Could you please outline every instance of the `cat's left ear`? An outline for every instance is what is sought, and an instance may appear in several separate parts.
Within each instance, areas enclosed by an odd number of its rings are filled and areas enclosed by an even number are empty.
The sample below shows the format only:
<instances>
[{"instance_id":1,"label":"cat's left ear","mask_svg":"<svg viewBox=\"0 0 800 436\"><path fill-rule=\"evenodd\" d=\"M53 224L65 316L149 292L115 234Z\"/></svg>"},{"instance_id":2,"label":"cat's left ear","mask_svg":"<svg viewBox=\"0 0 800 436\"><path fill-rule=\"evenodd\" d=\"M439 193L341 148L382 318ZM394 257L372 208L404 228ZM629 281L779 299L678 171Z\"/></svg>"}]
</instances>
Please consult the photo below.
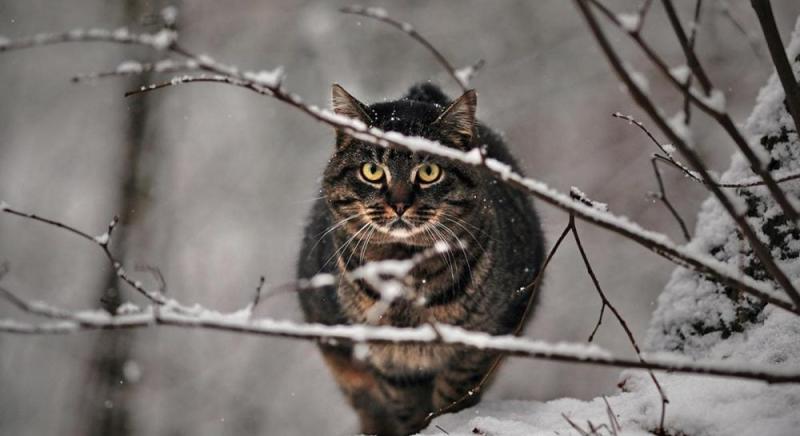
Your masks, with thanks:
<instances>
[{"instance_id":1,"label":"cat's left ear","mask_svg":"<svg viewBox=\"0 0 800 436\"><path fill-rule=\"evenodd\" d=\"M476 115L477 96L475 90L468 90L460 97L450 104L440 116L436 120L433 125L440 129L443 134L454 143L462 148L468 148L472 141L476 125Z\"/></svg>"}]
</instances>

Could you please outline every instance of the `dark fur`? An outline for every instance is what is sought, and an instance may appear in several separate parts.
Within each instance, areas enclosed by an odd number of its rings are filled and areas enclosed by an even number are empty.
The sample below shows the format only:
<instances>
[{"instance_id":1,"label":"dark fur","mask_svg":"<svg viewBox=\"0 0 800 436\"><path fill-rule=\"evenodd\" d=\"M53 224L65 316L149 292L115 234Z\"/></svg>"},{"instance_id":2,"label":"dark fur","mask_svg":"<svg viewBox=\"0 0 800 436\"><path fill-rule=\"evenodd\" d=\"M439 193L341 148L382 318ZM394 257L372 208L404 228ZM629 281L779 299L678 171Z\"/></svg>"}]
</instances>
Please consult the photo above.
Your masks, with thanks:
<instances>
[{"instance_id":1,"label":"dark fur","mask_svg":"<svg viewBox=\"0 0 800 436\"><path fill-rule=\"evenodd\" d=\"M308 278L322 272L337 274L373 260L406 258L432 244L433 235L413 236L404 241L374 230L368 242L364 237L371 232L365 230L338 254L334 254L365 224L368 215L378 223L385 222L393 212L387 207L398 195L411 203L408 219L419 225L444 211L450 218L439 218L453 233L440 229L439 236L452 244L456 237L467 244L465 249L433 258L411 271L416 283L415 296L424 296L424 306L407 299L397 299L377 324L407 327L429 322L446 323L493 334L512 334L520 322L530 294L519 290L531 282L542 263L543 240L537 216L528 197L470 166L440 159L366 144L338 133L336 151L326 168L322 185L324 198L315 203L305 233L298 266L298 278ZM451 404L477 385L489 369L496 355L447 347L426 346L372 345L365 360L353 358L351 346L322 346L323 355L340 386L359 415L364 432L384 435L407 434L420 430L428 413ZM451 102L437 86L426 84L414 86L404 98L393 102L348 106L351 114L381 129L416 136L422 136L462 150L485 145L489 156L519 169L500 137L478 122L465 134L462 124L437 120ZM342 280L339 286L300 292L300 302L308 321L326 324L355 324L367 322L366 311L375 303L376 292L363 283ZM436 162L446 172L440 183L425 189L418 187L371 186L358 178L359 166L370 160L386 164L398 184L418 162ZM361 210L364 214L325 234L336 222ZM479 401L480 393L459 406L464 408Z\"/></svg>"}]
</instances>

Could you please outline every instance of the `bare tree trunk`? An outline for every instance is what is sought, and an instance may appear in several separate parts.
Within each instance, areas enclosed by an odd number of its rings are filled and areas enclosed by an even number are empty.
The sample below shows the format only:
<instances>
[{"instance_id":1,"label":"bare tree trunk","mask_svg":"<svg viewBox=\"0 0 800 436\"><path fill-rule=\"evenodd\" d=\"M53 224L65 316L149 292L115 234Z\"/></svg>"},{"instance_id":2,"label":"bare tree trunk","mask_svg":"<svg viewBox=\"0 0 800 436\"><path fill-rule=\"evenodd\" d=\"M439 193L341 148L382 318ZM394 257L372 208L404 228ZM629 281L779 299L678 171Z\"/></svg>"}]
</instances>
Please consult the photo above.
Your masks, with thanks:
<instances>
[{"instance_id":1,"label":"bare tree trunk","mask_svg":"<svg viewBox=\"0 0 800 436\"><path fill-rule=\"evenodd\" d=\"M126 380L125 367L131 361L136 335L135 331L111 331L99 333L92 355L93 359L88 368L84 385L81 418L82 434L102 436L135 434L135 423L131 414L131 401L135 385ZM155 119L149 116L153 108L152 99L146 95L133 99L126 99L124 103L127 110L122 144L124 148L123 157L120 164L123 169L118 203L115 209L119 216L121 230L128 228L145 217L150 203L149 192L157 172L154 163L158 159L146 159L157 152L157 145L149 133ZM126 22L159 25L158 14L161 2L157 1L148 5L133 0L129 0L123 5ZM121 304L131 296L121 292L116 271L109 270L104 287L99 292L102 307L110 313L115 313ZM129 260L130 243L124 235L116 239L114 249L121 260ZM149 73L130 78L125 85L125 89L134 89L153 80Z\"/></svg>"}]
</instances>

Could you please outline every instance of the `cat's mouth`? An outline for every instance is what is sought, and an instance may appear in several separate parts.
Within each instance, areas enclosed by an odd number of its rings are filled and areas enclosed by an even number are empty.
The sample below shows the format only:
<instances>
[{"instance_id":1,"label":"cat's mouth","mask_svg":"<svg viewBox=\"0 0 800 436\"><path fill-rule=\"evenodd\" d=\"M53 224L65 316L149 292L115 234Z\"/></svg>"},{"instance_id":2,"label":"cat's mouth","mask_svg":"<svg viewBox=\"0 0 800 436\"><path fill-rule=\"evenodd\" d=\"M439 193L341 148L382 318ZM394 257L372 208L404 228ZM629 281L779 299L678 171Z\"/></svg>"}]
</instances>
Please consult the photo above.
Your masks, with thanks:
<instances>
[{"instance_id":1,"label":"cat's mouth","mask_svg":"<svg viewBox=\"0 0 800 436\"><path fill-rule=\"evenodd\" d=\"M374 224L378 231L388 236L395 241L403 240L404 242L408 242L417 235L423 232L423 226L416 225L403 217L395 217L384 223L379 223L375 222Z\"/></svg>"}]
</instances>

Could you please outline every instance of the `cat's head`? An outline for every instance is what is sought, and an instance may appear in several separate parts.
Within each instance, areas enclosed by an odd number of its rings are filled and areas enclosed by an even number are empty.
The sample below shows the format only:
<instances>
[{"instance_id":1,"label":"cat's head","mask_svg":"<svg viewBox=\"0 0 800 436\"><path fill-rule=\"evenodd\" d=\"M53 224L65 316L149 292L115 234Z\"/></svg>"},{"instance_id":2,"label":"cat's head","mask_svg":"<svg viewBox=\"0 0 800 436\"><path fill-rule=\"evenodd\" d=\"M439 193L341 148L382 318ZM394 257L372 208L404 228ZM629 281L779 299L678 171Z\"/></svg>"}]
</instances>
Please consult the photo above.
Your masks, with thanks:
<instances>
[{"instance_id":1,"label":"cat's head","mask_svg":"<svg viewBox=\"0 0 800 436\"><path fill-rule=\"evenodd\" d=\"M451 240L452 228L469 225L470 217L480 206L483 196L479 194L478 172L471 166L426 154L386 148L361 141L342 132L337 132L336 150L325 171L323 183L323 192L338 224L357 239L369 238L371 243L401 243L419 246L428 246L439 240ZM460 150L467 150L472 147L477 126L475 117L476 95L471 89L451 103L444 105L406 98L394 101L365 105L357 100L338 85L333 85L332 106L336 113L360 120L369 126L413 136L423 137Z\"/></svg>"}]
</instances>

